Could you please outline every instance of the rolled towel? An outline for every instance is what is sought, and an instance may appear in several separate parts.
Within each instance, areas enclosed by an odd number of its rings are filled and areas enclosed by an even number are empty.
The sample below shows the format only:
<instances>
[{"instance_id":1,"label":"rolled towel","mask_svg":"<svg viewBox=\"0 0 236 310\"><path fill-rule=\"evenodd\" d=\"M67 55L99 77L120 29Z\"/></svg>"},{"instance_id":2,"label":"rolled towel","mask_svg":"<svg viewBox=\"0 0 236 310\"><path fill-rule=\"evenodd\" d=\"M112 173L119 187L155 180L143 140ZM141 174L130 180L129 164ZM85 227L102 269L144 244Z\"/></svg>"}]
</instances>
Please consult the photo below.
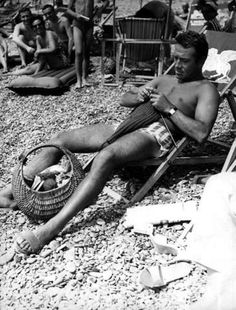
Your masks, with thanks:
<instances>
[{"instance_id":1,"label":"rolled towel","mask_svg":"<svg viewBox=\"0 0 236 310\"><path fill-rule=\"evenodd\" d=\"M120 124L116 130L107 140L104 144L103 147L108 144L112 143L120 137L126 134L136 130L140 128L143 128L149 125L154 122L158 121L161 117L159 112L153 107L151 102L149 101L145 103L143 103L135 108L125 120Z\"/></svg>"}]
</instances>

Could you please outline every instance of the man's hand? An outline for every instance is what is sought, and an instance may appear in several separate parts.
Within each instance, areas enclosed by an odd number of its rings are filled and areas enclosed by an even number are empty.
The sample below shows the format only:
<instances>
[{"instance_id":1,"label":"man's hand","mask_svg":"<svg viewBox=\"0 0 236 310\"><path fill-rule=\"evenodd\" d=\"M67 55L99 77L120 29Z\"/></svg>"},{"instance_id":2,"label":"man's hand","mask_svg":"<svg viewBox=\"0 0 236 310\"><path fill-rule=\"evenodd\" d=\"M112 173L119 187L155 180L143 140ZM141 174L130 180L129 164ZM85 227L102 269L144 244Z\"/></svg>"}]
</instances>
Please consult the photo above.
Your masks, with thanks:
<instances>
[{"instance_id":1,"label":"man's hand","mask_svg":"<svg viewBox=\"0 0 236 310\"><path fill-rule=\"evenodd\" d=\"M38 59L38 58L40 54L40 50L38 49L37 49L34 54L34 58L37 59Z\"/></svg>"},{"instance_id":2,"label":"man's hand","mask_svg":"<svg viewBox=\"0 0 236 310\"><path fill-rule=\"evenodd\" d=\"M31 54L35 53L35 49L31 47L28 47L27 50L28 53Z\"/></svg>"},{"instance_id":3,"label":"man's hand","mask_svg":"<svg viewBox=\"0 0 236 310\"><path fill-rule=\"evenodd\" d=\"M138 91L138 100L141 104L142 103L150 99L150 97L153 91L153 88L151 87L140 87Z\"/></svg>"},{"instance_id":4,"label":"man's hand","mask_svg":"<svg viewBox=\"0 0 236 310\"><path fill-rule=\"evenodd\" d=\"M160 112L167 114L168 113L170 109L174 107L174 105L172 105L166 97L165 95L158 93L153 93L152 92L150 101L151 101L153 107Z\"/></svg>"}]
</instances>

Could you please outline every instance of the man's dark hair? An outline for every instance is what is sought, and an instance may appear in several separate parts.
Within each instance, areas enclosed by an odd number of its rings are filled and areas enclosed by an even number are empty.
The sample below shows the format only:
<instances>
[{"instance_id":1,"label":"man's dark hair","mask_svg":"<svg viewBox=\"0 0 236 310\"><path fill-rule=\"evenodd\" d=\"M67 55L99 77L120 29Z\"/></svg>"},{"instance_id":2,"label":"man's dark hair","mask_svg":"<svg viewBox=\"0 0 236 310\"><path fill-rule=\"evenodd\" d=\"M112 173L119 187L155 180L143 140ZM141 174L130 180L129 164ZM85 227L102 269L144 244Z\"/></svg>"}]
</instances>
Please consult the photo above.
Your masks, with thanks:
<instances>
[{"instance_id":1,"label":"man's dark hair","mask_svg":"<svg viewBox=\"0 0 236 310\"><path fill-rule=\"evenodd\" d=\"M54 8L53 5L47 4L43 6L42 11L43 11L48 8L51 8L54 12Z\"/></svg>"},{"instance_id":2,"label":"man's dark hair","mask_svg":"<svg viewBox=\"0 0 236 310\"><path fill-rule=\"evenodd\" d=\"M188 31L179 33L175 38L176 42L185 48L189 48L193 47L195 49L196 55L195 54L196 61L200 60L201 61L205 61L207 57L209 47L206 38L204 34L200 34L194 31L189 31L191 30Z\"/></svg>"},{"instance_id":3,"label":"man's dark hair","mask_svg":"<svg viewBox=\"0 0 236 310\"><path fill-rule=\"evenodd\" d=\"M19 14L26 12L30 12L31 14L31 11L29 7L24 7L19 10Z\"/></svg>"},{"instance_id":4,"label":"man's dark hair","mask_svg":"<svg viewBox=\"0 0 236 310\"><path fill-rule=\"evenodd\" d=\"M35 15L32 21L32 25L34 22L34 21L39 20L45 28L45 22L42 16L43 15L37 15L36 17Z\"/></svg>"}]
</instances>

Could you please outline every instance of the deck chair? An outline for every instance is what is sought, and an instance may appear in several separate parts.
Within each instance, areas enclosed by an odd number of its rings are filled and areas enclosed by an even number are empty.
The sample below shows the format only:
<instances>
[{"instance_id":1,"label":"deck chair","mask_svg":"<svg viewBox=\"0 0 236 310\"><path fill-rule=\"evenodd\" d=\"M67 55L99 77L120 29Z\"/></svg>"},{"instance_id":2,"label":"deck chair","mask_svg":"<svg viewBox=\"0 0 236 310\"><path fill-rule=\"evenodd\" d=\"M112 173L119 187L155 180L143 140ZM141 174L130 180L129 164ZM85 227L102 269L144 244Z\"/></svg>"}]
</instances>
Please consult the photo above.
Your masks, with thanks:
<instances>
[{"instance_id":1,"label":"deck chair","mask_svg":"<svg viewBox=\"0 0 236 310\"><path fill-rule=\"evenodd\" d=\"M157 61L159 57L160 51L160 44L155 44L156 40L163 38L165 29L165 22L164 18L159 19L149 18L141 18L130 16L126 17L118 18L116 19L117 25L117 29L118 35L122 41L121 50L123 61L122 69L124 69L128 61L135 64L152 60L155 60L155 71L157 74ZM140 40L145 40L145 43L140 42Z\"/></svg>"},{"instance_id":2,"label":"deck chair","mask_svg":"<svg viewBox=\"0 0 236 310\"><path fill-rule=\"evenodd\" d=\"M153 78L153 76L162 72L164 53L165 47L171 43L169 40L164 40L165 31L166 27L164 18L159 19L151 18L140 18L132 16L127 16L125 17L120 17L116 18L116 38L104 38L102 41L102 58L101 65L102 77L104 77L104 67L105 47L106 43L112 42L115 44L116 58L116 85L118 85L120 80L120 64L122 59L122 71L128 62L135 67L136 74L132 74L132 78L142 77L147 79ZM136 73L141 69L142 74L138 76ZM147 65L148 62L151 62L151 65ZM154 72L152 71L154 66Z\"/></svg>"},{"instance_id":3,"label":"deck chair","mask_svg":"<svg viewBox=\"0 0 236 310\"><path fill-rule=\"evenodd\" d=\"M231 147L226 143L209 139L207 140L215 146L219 146L227 150L223 155L213 156L206 155L193 157L191 156L180 156L185 147L190 144L191 138L186 136L179 140L166 157L155 159L152 158L148 160L137 162L131 162L126 166L156 166L156 169L146 182L131 199L127 204L127 206L131 206L142 199L146 194L162 176L171 165L182 165L186 164L195 165L206 164L204 165L214 164L223 165L223 170L233 169L232 163L236 155L236 139ZM228 102L235 120L236 120L236 104L231 90L236 83L236 57L234 58L236 50L235 34L211 31L208 31L206 34L210 49L208 58L204 66L205 74L206 76L213 77L222 98L226 98ZM223 51L228 51L226 55L231 55L227 64L228 71L220 72L216 71L217 66L213 66L213 72L211 66L212 48L217 48L218 53ZM215 63L215 57L214 59L214 65Z\"/></svg>"},{"instance_id":4,"label":"deck chair","mask_svg":"<svg viewBox=\"0 0 236 310\"><path fill-rule=\"evenodd\" d=\"M236 120L236 104L232 93L232 89L236 83L236 49L235 34L211 31L207 31L206 35L209 45L209 55L203 68L205 70L204 74L210 78L212 78L219 90L221 97L226 99L230 107L235 120ZM228 171L234 169L234 160L236 157L236 139L231 146L221 142L208 139L214 146L219 145L226 149L225 155L213 156L209 156L209 155L193 157L180 156L185 147L190 143L191 139L188 137L183 137L173 148L165 158L161 159L150 159L145 161L128 163L129 165L140 166L158 166L153 173L141 188L131 199L128 204L130 206L141 200L171 165L176 165L190 164L194 165L201 164L223 164L222 171ZM228 57L222 57L222 62L228 60L225 66L222 65L216 66L216 58L212 58L213 56L212 50L214 47L219 52L214 54L220 56L221 54ZM222 71L224 67L227 67L227 70ZM212 66L212 61L214 61L214 65Z\"/></svg>"},{"instance_id":5,"label":"deck chair","mask_svg":"<svg viewBox=\"0 0 236 310\"><path fill-rule=\"evenodd\" d=\"M236 49L235 34L211 31L207 31L206 35L209 46L209 52L208 57L204 65L203 69L205 76L211 79L216 84L222 99L226 99L230 107L234 119L236 120L236 103L232 91L233 88L236 84ZM156 159L150 159L150 160L138 163L132 163L132 165L157 165L157 168L147 181L135 195L131 198L129 205L132 205L142 199L145 195L159 179L171 164L205 164L214 163L223 164L222 171L232 171L236 165L236 137L231 147L221 143L222 147L226 147L226 149L230 149L227 156L201 156L194 158L179 157L181 152L190 141L191 139L187 137L183 137L164 160ZM216 145L219 145L219 142L209 139L207 140Z\"/></svg>"},{"instance_id":6,"label":"deck chair","mask_svg":"<svg viewBox=\"0 0 236 310\"><path fill-rule=\"evenodd\" d=\"M236 50L235 33L228 33L209 31L206 35L210 47L208 57L205 63L203 68L206 76L211 79L216 83L220 93L222 97L226 98L231 110L234 120L236 120L236 104L234 96L232 91L236 84ZM235 138L222 169L222 171L231 171L235 167L230 167L234 161L236 152L236 138ZM235 137L235 131L234 134Z\"/></svg>"}]
</instances>

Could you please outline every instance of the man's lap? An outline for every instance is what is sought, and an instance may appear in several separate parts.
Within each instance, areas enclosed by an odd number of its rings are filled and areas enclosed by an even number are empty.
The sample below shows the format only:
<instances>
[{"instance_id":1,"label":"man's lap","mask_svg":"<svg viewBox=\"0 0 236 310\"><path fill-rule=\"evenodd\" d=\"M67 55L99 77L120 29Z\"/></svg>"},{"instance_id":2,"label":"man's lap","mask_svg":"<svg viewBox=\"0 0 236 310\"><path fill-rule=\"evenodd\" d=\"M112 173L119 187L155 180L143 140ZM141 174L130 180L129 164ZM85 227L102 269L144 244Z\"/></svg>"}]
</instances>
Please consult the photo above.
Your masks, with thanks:
<instances>
[{"instance_id":1,"label":"man's lap","mask_svg":"<svg viewBox=\"0 0 236 310\"><path fill-rule=\"evenodd\" d=\"M136 131L147 135L154 138L155 139L156 147L156 151L154 155L154 157L161 157L165 155L170 149L173 144L173 142L169 132L167 130L164 125L163 125L158 122L155 122L144 128L137 129ZM112 126L115 131L118 127L120 123L114 123Z\"/></svg>"}]
</instances>

